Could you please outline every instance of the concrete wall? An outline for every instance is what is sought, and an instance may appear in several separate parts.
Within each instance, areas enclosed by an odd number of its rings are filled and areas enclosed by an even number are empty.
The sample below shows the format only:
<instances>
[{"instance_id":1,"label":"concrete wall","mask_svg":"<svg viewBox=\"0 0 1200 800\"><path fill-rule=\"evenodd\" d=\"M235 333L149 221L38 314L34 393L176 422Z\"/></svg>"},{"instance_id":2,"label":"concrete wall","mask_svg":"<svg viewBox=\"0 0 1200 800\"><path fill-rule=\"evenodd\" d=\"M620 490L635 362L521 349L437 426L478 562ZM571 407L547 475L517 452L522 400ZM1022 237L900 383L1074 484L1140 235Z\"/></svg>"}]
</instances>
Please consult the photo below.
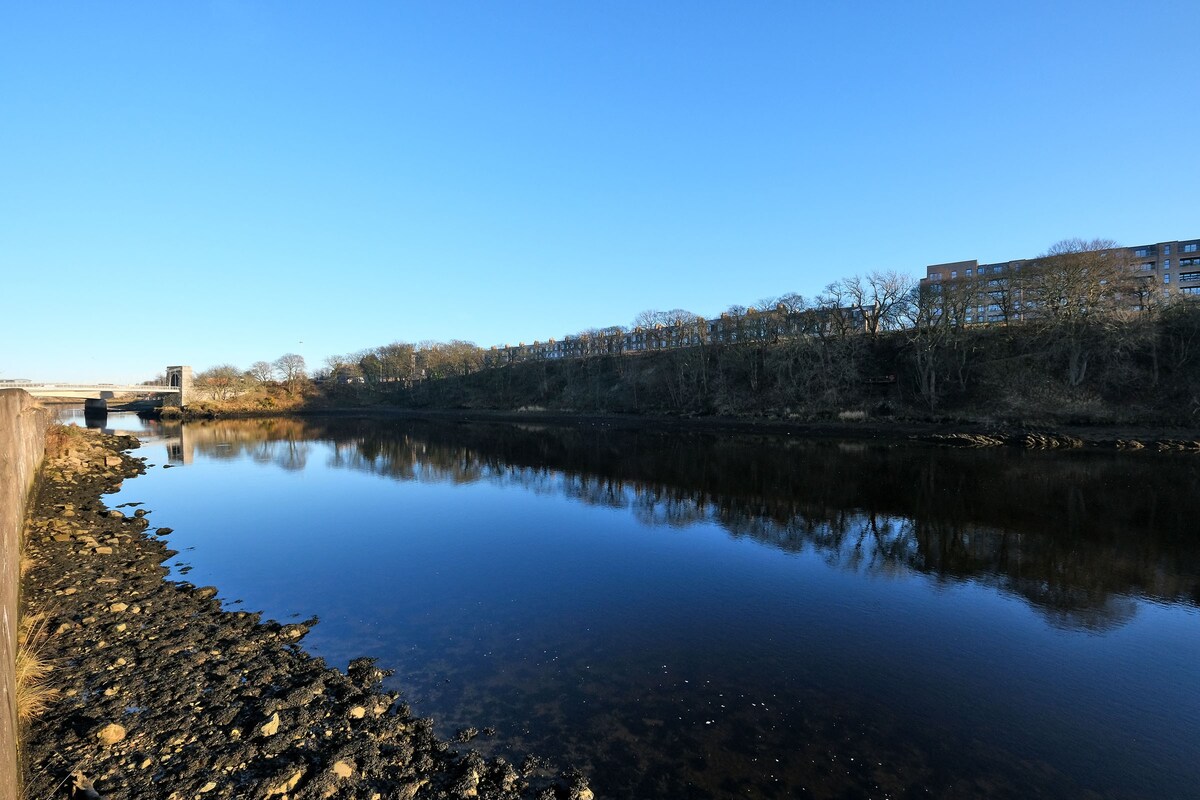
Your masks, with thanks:
<instances>
[{"instance_id":1,"label":"concrete wall","mask_svg":"<svg viewBox=\"0 0 1200 800\"><path fill-rule=\"evenodd\" d=\"M44 453L46 432L52 415L27 393L16 389L0 390L0 798L18 798L17 726L14 678L14 664L18 629L19 567L27 496Z\"/></svg>"}]
</instances>

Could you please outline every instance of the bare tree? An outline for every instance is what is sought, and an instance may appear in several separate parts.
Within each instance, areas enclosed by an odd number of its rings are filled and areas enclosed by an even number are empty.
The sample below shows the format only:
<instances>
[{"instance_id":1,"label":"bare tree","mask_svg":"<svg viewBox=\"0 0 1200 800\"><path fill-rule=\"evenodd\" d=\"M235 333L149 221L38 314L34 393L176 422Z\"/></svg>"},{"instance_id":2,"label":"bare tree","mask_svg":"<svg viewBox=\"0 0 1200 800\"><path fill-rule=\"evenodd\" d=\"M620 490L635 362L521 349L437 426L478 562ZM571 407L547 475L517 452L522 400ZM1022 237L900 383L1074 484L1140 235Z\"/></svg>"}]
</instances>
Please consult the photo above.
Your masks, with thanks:
<instances>
[{"instance_id":1,"label":"bare tree","mask_svg":"<svg viewBox=\"0 0 1200 800\"><path fill-rule=\"evenodd\" d=\"M1103 351L1108 332L1131 309L1137 281L1128 252L1110 240L1067 239L1054 244L1040 257L1023 266L1021 278L1024 312L1027 319L1040 326L1051 351L1059 351L1065 358L1069 386L1080 386L1086 378L1092 358L1098 350Z\"/></svg>"},{"instance_id":2,"label":"bare tree","mask_svg":"<svg viewBox=\"0 0 1200 800\"><path fill-rule=\"evenodd\" d=\"M233 365L225 364L213 367L198 374L195 380L197 387L207 391L215 400L224 401L229 399L243 391L245 387L244 374Z\"/></svg>"},{"instance_id":3,"label":"bare tree","mask_svg":"<svg viewBox=\"0 0 1200 800\"><path fill-rule=\"evenodd\" d=\"M1023 266L1021 279L1027 313L1037 318L1056 323L1066 323L1110 316L1129 305L1128 300L1137 279L1126 251L1111 240L1099 239L1087 241L1076 238L1055 242L1043 255Z\"/></svg>"},{"instance_id":4,"label":"bare tree","mask_svg":"<svg viewBox=\"0 0 1200 800\"><path fill-rule=\"evenodd\" d=\"M275 367L269 362L260 360L253 363L249 370L251 376L260 383L267 383L274 379L275 371Z\"/></svg>"},{"instance_id":5,"label":"bare tree","mask_svg":"<svg viewBox=\"0 0 1200 800\"><path fill-rule=\"evenodd\" d=\"M274 363L274 367L282 377L289 393L294 393L307 377L307 369L305 360L300 354L288 353L278 358Z\"/></svg>"},{"instance_id":6,"label":"bare tree","mask_svg":"<svg viewBox=\"0 0 1200 800\"><path fill-rule=\"evenodd\" d=\"M822 304L833 310L853 309L855 323L861 322L862 330L874 337L884 331L898 329L909 315L908 307L912 300L913 281L910 276L891 271L874 271L865 276L853 276L839 280L827 287Z\"/></svg>"},{"instance_id":7,"label":"bare tree","mask_svg":"<svg viewBox=\"0 0 1200 800\"><path fill-rule=\"evenodd\" d=\"M662 313L656 310L644 310L636 315L632 322L633 328L651 329L661 321Z\"/></svg>"}]
</instances>

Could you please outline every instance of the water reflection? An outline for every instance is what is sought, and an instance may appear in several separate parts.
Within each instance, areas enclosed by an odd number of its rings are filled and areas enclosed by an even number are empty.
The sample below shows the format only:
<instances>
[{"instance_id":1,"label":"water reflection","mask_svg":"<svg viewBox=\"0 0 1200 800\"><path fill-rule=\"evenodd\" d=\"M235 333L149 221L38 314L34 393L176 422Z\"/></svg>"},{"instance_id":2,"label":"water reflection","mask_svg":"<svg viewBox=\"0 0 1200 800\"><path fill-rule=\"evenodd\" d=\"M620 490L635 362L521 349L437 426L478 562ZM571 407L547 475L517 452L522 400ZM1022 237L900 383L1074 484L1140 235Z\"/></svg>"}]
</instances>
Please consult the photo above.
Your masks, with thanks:
<instances>
[{"instance_id":1,"label":"water reflection","mask_svg":"<svg viewBox=\"0 0 1200 800\"><path fill-rule=\"evenodd\" d=\"M1135 596L1170 603L1200 604L1200 540L1193 536L1195 499L1200 496L1200 463L1187 454L1032 453L1011 449L980 451L758 438L519 426L271 419L248 421L218 421L161 427L171 463L189 464L198 451L214 459L251 461L292 471L304 470L317 439L332 442L329 467L362 471L403 481L514 485L535 493L562 495L584 504L629 511L644 523L679 528L715 522L730 534L793 553L815 550L827 564L860 573L887 574L914 571L944 580L983 583L1023 598L1054 626L1100 632L1125 624L1136 612Z\"/></svg>"},{"instance_id":2,"label":"water reflection","mask_svg":"<svg viewBox=\"0 0 1200 800\"><path fill-rule=\"evenodd\" d=\"M118 501L145 501L155 523L170 525L174 576L220 587L224 600L242 599L271 616L321 616L306 645L335 664L371 654L398 671L394 685L447 736L460 727L494 725L500 733L482 744L503 755L536 752L590 769L602 798L828 797L1185 797L1200 784L1200 705L1195 665L1200 662L1199 543L1190 522L1200 460L1185 454L991 451L573 428L333 419L273 419L163 426L140 454L188 469L154 470L124 487Z\"/></svg>"}]
</instances>

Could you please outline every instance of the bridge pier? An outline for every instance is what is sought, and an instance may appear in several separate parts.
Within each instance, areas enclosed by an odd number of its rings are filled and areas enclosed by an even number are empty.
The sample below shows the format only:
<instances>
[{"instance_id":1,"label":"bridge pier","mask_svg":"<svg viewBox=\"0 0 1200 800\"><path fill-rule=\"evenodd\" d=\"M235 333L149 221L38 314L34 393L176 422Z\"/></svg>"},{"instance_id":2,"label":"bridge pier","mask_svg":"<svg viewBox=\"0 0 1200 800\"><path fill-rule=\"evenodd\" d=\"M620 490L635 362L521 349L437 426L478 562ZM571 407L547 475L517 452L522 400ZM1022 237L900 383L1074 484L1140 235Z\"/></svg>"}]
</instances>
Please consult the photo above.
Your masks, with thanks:
<instances>
[{"instance_id":1,"label":"bridge pier","mask_svg":"<svg viewBox=\"0 0 1200 800\"><path fill-rule=\"evenodd\" d=\"M108 411L107 399L102 397L100 398L86 398L84 401L84 410L85 416L98 415L106 415Z\"/></svg>"},{"instance_id":2,"label":"bridge pier","mask_svg":"<svg viewBox=\"0 0 1200 800\"><path fill-rule=\"evenodd\" d=\"M183 365L181 366L167 366L166 371L167 384L172 387L177 387L180 391L176 394L168 394L163 397L163 407L172 406L182 408L186 406L192 389L193 379L193 370L191 366Z\"/></svg>"}]
</instances>

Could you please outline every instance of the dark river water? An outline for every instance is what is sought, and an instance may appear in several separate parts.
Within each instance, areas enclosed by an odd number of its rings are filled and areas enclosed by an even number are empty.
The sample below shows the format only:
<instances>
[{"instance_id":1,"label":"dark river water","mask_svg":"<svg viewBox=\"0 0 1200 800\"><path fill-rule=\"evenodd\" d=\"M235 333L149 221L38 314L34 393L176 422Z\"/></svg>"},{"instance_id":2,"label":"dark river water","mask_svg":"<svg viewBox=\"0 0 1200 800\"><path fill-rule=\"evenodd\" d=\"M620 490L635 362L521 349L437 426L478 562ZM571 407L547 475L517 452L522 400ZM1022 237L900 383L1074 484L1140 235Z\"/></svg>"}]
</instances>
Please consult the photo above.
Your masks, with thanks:
<instances>
[{"instance_id":1,"label":"dark river water","mask_svg":"<svg viewBox=\"0 0 1200 800\"><path fill-rule=\"evenodd\" d=\"M1200 457L1184 454L942 449L924 446L743 436L377 420L260 420L144 428L142 454L154 466L107 502L145 501L155 524L171 527L172 578L219 587L224 602L282 620L319 615L306 646L337 667L362 654L376 657L417 713L434 717L444 736L468 725L496 732L472 743L513 759L530 752L589 771L599 798L841 797L1200 797ZM110 427L139 427L131 418L111 415Z\"/></svg>"}]
</instances>

